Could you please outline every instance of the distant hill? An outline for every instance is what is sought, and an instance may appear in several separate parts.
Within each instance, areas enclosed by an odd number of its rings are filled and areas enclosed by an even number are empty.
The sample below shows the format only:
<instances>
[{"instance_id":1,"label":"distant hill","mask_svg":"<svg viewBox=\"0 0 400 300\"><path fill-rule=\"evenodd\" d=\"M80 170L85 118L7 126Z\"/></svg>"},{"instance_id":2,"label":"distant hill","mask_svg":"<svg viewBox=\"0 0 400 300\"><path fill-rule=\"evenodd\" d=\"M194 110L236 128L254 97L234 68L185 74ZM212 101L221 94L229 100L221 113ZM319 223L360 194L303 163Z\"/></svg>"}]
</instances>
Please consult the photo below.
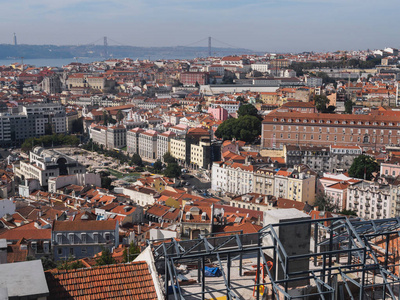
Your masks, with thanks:
<instances>
[{"instance_id":1,"label":"distant hill","mask_svg":"<svg viewBox=\"0 0 400 300\"><path fill-rule=\"evenodd\" d=\"M68 46L44 45L20 45L0 44L0 59L18 58L23 57L27 59L58 59L80 57L107 58L122 58L129 57L135 59L135 58L168 59L177 58L177 59L201 57L208 57L208 47L185 47L181 46L173 47L144 47L122 46L107 46L107 57L105 55L103 46L91 45ZM248 54L262 54L248 49L232 48L212 48L212 56L218 56Z\"/></svg>"}]
</instances>

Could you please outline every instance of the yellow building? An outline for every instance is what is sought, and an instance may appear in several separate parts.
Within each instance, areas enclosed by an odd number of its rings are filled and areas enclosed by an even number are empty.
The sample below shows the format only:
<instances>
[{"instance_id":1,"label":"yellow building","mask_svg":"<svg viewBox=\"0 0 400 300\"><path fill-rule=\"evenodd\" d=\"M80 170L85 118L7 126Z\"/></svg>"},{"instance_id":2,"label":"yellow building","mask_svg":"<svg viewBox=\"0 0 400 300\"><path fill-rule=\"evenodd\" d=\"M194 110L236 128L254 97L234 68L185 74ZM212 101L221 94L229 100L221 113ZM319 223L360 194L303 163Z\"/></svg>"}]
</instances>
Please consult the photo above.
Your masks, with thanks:
<instances>
[{"instance_id":1,"label":"yellow building","mask_svg":"<svg viewBox=\"0 0 400 300\"><path fill-rule=\"evenodd\" d=\"M296 201L305 203L306 202L311 205L313 205L315 201L315 192L316 176L310 175L303 173L298 173L288 177L288 199L294 200Z\"/></svg>"},{"instance_id":2,"label":"yellow building","mask_svg":"<svg viewBox=\"0 0 400 300\"><path fill-rule=\"evenodd\" d=\"M179 161L179 162L184 163L186 162L186 139L182 136L176 136L170 140L170 152L173 157Z\"/></svg>"}]
</instances>

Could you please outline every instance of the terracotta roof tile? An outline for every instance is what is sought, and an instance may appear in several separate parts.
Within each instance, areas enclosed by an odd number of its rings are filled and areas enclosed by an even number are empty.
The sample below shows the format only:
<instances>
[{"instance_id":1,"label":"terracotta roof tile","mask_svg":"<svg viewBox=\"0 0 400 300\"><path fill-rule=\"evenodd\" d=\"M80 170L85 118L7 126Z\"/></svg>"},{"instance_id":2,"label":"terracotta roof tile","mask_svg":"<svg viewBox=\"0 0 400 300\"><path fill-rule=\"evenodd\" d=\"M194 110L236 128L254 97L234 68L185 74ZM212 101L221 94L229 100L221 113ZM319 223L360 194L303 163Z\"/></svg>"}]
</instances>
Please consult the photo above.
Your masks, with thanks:
<instances>
[{"instance_id":1,"label":"terracotta roof tile","mask_svg":"<svg viewBox=\"0 0 400 300\"><path fill-rule=\"evenodd\" d=\"M144 300L157 299L157 296L153 281L146 262L134 262L130 264L119 264L74 270L50 272L45 273L50 295L48 299L125 299Z\"/></svg>"}]
</instances>

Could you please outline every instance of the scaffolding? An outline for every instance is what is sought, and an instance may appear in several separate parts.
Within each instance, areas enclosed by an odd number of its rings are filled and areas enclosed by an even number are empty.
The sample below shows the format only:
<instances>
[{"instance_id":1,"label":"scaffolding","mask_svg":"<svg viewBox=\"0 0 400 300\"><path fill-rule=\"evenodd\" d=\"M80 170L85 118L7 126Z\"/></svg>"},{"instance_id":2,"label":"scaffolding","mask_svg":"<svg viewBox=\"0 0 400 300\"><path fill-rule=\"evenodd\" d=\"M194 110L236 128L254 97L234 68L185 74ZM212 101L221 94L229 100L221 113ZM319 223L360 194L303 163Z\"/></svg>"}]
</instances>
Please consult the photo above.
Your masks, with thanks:
<instances>
[{"instance_id":1,"label":"scaffolding","mask_svg":"<svg viewBox=\"0 0 400 300\"><path fill-rule=\"evenodd\" d=\"M399 258L390 246L390 241L400 237L400 218L376 220L365 220L340 217L326 219L293 221L268 225L255 234L243 234L236 232L223 235L214 234L204 235L195 240L181 241L171 239L167 242L155 241L151 243L157 268L162 276L166 295L170 292L167 298L179 300L186 299L215 299L215 295L225 295L227 299L244 299L237 289L250 288L254 292L254 299L353 299L399 299L400 278L398 276ZM301 228L310 232L309 250L305 253L289 254L286 250L288 241L282 242L278 233L285 229L291 230L294 228ZM238 262L239 278L243 276L243 259L250 256L255 259L257 268L254 281L246 285L232 284L232 262ZM199 290L189 293L181 286L178 266L183 264L190 265L197 269L197 282L200 286ZM212 284L207 284L205 277L205 266L213 260L221 271L224 284L223 288L214 288ZM305 263L309 266L303 269L298 267ZM261 272L260 266L269 266Z\"/></svg>"}]
</instances>

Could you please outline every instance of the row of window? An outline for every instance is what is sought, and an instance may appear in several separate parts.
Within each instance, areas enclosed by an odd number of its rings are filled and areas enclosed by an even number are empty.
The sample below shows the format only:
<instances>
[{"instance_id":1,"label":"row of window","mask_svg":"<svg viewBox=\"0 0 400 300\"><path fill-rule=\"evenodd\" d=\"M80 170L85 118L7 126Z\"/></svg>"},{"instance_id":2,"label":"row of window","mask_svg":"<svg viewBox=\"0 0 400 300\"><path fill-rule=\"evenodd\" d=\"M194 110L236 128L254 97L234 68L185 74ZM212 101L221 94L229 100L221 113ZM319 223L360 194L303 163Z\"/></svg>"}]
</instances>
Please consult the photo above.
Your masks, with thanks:
<instances>
[{"instance_id":1,"label":"row of window","mask_svg":"<svg viewBox=\"0 0 400 300\"><path fill-rule=\"evenodd\" d=\"M341 124L346 125L344 124L357 125L370 125L379 126L377 125L384 126L395 126L395 122L386 122L388 123L383 122L379 122L373 121L375 122L365 121L352 121L354 120L348 121L343 120L341 121L337 120L333 121L329 120L324 121L322 120L318 120L310 119L312 120L305 119L299 120L301 119L292 119L290 118L286 120L282 117L279 121L277 117L272 120L275 122L293 122L300 123L298 122L309 123L315 123L324 124L322 123L329 124ZM400 126L400 123L396 123L396 126Z\"/></svg>"}]
</instances>

